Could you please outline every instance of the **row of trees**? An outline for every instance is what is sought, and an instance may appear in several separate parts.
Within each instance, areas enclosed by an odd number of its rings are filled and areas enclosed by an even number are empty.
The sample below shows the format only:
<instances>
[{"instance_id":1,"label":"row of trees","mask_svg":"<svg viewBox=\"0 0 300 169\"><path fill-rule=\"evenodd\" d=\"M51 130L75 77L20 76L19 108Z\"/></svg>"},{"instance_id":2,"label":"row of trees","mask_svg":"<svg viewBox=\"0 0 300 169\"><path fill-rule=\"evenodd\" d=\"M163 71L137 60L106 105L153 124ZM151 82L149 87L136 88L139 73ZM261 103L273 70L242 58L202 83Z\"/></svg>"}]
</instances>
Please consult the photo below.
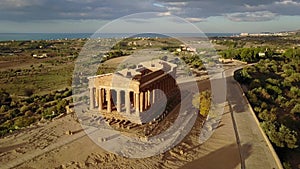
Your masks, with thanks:
<instances>
[{"instance_id":1,"label":"row of trees","mask_svg":"<svg viewBox=\"0 0 300 169\"><path fill-rule=\"evenodd\" d=\"M201 60L200 56L196 55L188 55L186 56L182 56L181 58L186 64L191 66L192 68L201 69L205 69L205 67L204 67L202 59Z\"/></svg>"},{"instance_id":2,"label":"row of trees","mask_svg":"<svg viewBox=\"0 0 300 169\"><path fill-rule=\"evenodd\" d=\"M251 63L256 62L263 58L267 58L272 57L273 53L269 48L265 47L257 47L255 48L243 48L233 49L233 48L222 51L219 53L223 58L228 59L235 59ZM261 56L260 54L261 52Z\"/></svg>"},{"instance_id":3,"label":"row of trees","mask_svg":"<svg viewBox=\"0 0 300 169\"><path fill-rule=\"evenodd\" d=\"M268 136L272 143L279 147L295 148L298 147L300 118L300 68L299 59L296 55L288 57L283 55L281 56L276 56L266 59L262 59L256 64L252 66L243 68L243 69L236 71L234 75L235 79L248 88L247 96L255 112L262 123L262 127Z\"/></svg>"},{"instance_id":4,"label":"row of trees","mask_svg":"<svg viewBox=\"0 0 300 169\"><path fill-rule=\"evenodd\" d=\"M1 100L0 101L0 136L13 131L20 128L25 127L41 119L42 118L47 119L51 119L66 111L65 108L69 103L72 99L67 98L72 95L72 91L67 88L66 89L57 91L42 95L33 95L29 97L22 99L12 99L9 93L8 93L3 90L0 91Z\"/></svg>"}]
</instances>

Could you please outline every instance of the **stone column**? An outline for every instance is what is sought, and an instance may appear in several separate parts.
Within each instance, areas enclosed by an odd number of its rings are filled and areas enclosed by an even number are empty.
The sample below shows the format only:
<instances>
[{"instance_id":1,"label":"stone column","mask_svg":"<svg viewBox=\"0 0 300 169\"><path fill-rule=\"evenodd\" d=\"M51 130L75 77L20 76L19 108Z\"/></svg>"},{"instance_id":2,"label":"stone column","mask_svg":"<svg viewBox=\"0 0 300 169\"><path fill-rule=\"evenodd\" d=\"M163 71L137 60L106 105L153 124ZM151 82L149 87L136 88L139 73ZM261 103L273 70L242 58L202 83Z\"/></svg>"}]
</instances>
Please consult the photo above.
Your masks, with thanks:
<instances>
[{"instance_id":1,"label":"stone column","mask_svg":"<svg viewBox=\"0 0 300 169\"><path fill-rule=\"evenodd\" d=\"M139 105L140 99L140 94L139 93L135 93L135 107L137 115L140 111L139 112L140 108L140 103Z\"/></svg>"},{"instance_id":2,"label":"stone column","mask_svg":"<svg viewBox=\"0 0 300 169\"><path fill-rule=\"evenodd\" d=\"M151 103L151 96L150 89L148 89L147 94L147 107L150 107Z\"/></svg>"},{"instance_id":3,"label":"stone column","mask_svg":"<svg viewBox=\"0 0 300 169\"><path fill-rule=\"evenodd\" d=\"M148 106L148 94L147 89L144 93L144 110L147 110Z\"/></svg>"},{"instance_id":4,"label":"stone column","mask_svg":"<svg viewBox=\"0 0 300 169\"><path fill-rule=\"evenodd\" d=\"M140 92L140 104L139 102L140 106L140 112L143 112L143 108L144 106L143 107L144 102L143 104L144 98L144 93L142 92Z\"/></svg>"},{"instance_id":5,"label":"stone column","mask_svg":"<svg viewBox=\"0 0 300 169\"><path fill-rule=\"evenodd\" d=\"M98 90L99 97L98 98L98 107L99 111L102 111L103 109L103 99L102 90L100 87Z\"/></svg>"},{"instance_id":6,"label":"stone column","mask_svg":"<svg viewBox=\"0 0 300 169\"><path fill-rule=\"evenodd\" d=\"M96 103L95 101L95 107L99 107L99 93L98 88L95 88L95 99Z\"/></svg>"},{"instance_id":7,"label":"stone column","mask_svg":"<svg viewBox=\"0 0 300 169\"><path fill-rule=\"evenodd\" d=\"M155 89L153 89L152 92L152 104L156 103L155 102L156 93L155 95Z\"/></svg>"},{"instance_id":8,"label":"stone column","mask_svg":"<svg viewBox=\"0 0 300 169\"><path fill-rule=\"evenodd\" d=\"M135 99L136 96L134 92L133 97L133 107L137 106L136 105L136 97Z\"/></svg>"},{"instance_id":9,"label":"stone column","mask_svg":"<svg viewBox=\"0 0 300 169\"><path fill-rule=\"evenodd\" d=\"M107 99L106 97L107 101L107 111L109 114L112 110L111 99L111 93L110 89L105 89L107 90L106 93Z\"/></svg>"},{"instance_id":10,"label":"stone column","mask_svg":"<svg viewBox=\"0 0 300 169\"><path fill-rule=\"evenodd\" d=\"M90 88L90 110L94 109L95 105L95 99L94 92L94 88Z\"/></svg>"},{"instance_id":11,"label":"stone column","mask_svg":"<svg viewBox=\"0 0 300 169\"><path fill-rule=\"evenodd\" d=\"M116 104L117 102L117 111L120 112L121 112L121 91L120 90L116 90L117 95L117 99Z\"/></svg>"},{"instance_id":12,"label":"stone column","mask_svg":"<svg viewBox=\"0 0 300 169\"><path fill-rule=\"evenodd\" d=\"M125 91L125 101L126 113L129 114L130 114L131 110L130 109L130 91Z\"/></svg>"},{"instance_id":13,"label":"stone column","mask_svg":"<svg viewBox=\"0 0 300 169\"><path fill-rule=\"evenodd\" d=\"M103 105L106 99L104 98L105 96L105 89L104 88L101 90L103 99L102 98L102 103Z\"/></svg>"}]
</instances>

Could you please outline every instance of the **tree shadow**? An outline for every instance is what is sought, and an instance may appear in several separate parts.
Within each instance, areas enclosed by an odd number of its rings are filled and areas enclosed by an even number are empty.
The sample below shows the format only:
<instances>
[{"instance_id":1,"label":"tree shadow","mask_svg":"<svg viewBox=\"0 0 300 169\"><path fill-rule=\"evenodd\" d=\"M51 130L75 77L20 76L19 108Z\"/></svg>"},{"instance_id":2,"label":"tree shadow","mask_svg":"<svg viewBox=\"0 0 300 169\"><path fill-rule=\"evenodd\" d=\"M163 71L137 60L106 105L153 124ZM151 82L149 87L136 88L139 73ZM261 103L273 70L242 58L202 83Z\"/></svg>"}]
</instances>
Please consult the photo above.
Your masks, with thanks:
<instances>
[{"instance_id":1,"label":"tree shadow","mask_svg":"<svg viewBox=\"0 0 300 169\"><path fill-rule=\"evenodd\" d=\"M230 144L212 152L205 156L188 163L181 167L181 169L232 169L236 168L239 164L243 165L244 164L244 160L248 158L250 155L252 151L252 145L250 144L245 144L241 146L241 156L239 153L239 149L237 145L238 144ZM241 159L242 156L242 161Z\"/></svg>"},{"instance_id":2,"label":"tree shadow","mask_svg":"<svg viewBox=\"0 0 300 169\"><path fill-rule=\"evenodd\" d=\"M247 107L247 102L245 102L245 99L239 86L239 83L237 81L236 82L232 76L226 78L227 86L227 100L229 100L232 107L232 110L237 113L240 113L246 111Z\"/></svg>"},{"instance_id":3,"label":"tree shadow","mask_svg":"<svg viewBox=\"0 0 300 169\"><path fill-rule=\"evenodd\" d=\"M73 131L72 134L76 134L81 132L85 130L83 129L78 129L80 130Z\"/></svg>"}]
</instances>

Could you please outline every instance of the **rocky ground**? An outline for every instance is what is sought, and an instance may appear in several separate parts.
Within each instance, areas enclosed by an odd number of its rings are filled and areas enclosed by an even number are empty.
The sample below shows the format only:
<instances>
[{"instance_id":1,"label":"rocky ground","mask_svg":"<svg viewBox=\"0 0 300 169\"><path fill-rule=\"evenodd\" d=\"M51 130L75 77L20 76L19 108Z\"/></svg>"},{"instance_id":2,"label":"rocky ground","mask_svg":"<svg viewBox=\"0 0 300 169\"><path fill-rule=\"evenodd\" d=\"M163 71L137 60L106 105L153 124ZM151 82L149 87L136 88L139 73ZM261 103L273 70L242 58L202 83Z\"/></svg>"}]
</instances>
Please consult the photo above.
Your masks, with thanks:
<instances>
[{"instance_id":1,"label":"rocky ground","mask_svg":"<svg viewBox=\"0 0 300 169\"><path fill-rule=\"evenodd\" d=\"M189 168L189 164L194 168L207 168L216 168L220 166L211 159L214 158L221 160L223 164L233 166L233 168L237 167L239 163L239 159L235 142L233 130L231 124L227 125L227 120L230 120L230 113L227 113L220 125L219 133L221 132L222 134L212 136L209 142L202 144L199 143L199 136L203 120L198 116L194 126L190 132L178 145L166 152L161 154L146 158L127 158L113 154L104 150L96 144L88 137L79 123L74 119L72 115L67 115L51 122L42 123L23 130L0 139L0 164L1 168L37 169L42 168L150 168L178 168L182 167ZM222 157L218 155L219 150L223 154ZM205 158L213 161L206 161ZM225 112L230 110L226 108ZM231 156L225 155L229 153ZM222 139L219 139L221 135ZM197 163L195 164L195 159Z\"/></svg>"}]
</instances>

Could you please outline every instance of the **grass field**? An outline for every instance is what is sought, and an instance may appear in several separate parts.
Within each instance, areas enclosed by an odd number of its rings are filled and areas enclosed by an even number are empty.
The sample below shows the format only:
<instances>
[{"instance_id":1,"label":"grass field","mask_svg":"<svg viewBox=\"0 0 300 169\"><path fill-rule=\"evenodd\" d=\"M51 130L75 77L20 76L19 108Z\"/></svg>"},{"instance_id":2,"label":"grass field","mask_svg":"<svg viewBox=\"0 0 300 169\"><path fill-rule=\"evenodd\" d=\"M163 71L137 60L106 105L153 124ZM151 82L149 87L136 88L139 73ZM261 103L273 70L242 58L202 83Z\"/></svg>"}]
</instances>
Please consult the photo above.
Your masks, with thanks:
<instances>
[{"instance_id":1,"label":"grass field","mask_svg":"<svg viewBox=\"0 0 300 169\"><path fill-rule=\"evenodd\" d=\"M7 92L16 97L25 95L25 90L32 90L33 94L43 94L52 91L67 88L65 87L70 87L74 65L74 60L77 56L72 54L75 52L71 46L78 46L77 53L80 48L81 42L73 41L73 43L57 41L45 42L35 41L37 42L23 43L17 42L11 43L5 48L12 49L10 50L1 50L0 61L0 88L4 89ZM48 56L44 58L37 58L33 57L33 54L42 55L42 53ZM38 48L32 48L32 46L38 46ZM19 47L17 53L15 48ZM42 46L38 44L44 44Z\"/></svg>"}]
</instances>

